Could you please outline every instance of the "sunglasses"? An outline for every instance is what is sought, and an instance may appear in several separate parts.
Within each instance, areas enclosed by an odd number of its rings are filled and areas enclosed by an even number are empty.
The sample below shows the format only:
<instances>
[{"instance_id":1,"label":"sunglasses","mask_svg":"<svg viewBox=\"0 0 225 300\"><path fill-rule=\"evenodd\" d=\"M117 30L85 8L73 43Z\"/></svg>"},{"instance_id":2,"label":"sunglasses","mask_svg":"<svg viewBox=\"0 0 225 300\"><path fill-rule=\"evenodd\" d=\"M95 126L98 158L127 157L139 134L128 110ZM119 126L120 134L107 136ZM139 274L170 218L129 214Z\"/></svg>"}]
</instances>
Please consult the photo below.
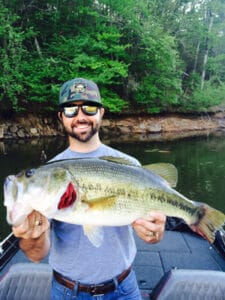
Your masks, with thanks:
<instances>
[{"instance_id":1,"label":"sunglasses","mask_svg":"<svg viewBox=\"0 0 225 300\"><path fill-rule=\"evenodd\" d=\"M92 116L96 115L100 106L93 105L81 104L79 105L66 106L62 107L62 111L63 111L65 116L69 118L71 118L78 115L79 109L80 107L84 114L88 116Z\"/></svg>"}]
</instances>

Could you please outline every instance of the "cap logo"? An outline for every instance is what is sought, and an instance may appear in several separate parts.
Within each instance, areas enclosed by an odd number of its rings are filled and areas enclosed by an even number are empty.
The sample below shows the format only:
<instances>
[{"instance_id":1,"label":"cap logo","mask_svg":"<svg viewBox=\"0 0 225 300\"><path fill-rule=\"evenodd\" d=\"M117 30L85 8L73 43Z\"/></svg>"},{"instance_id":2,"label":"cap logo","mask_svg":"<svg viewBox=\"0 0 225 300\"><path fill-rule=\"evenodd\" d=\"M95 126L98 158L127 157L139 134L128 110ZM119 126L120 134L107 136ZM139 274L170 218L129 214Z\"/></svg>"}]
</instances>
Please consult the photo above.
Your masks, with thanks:
<instances>
[{"instance_id":1,"label":"cap logo","mask_svg":"<svg viewBox=\"0 0 225 300\"><path fill-rule=\"evenodd\" d=\"M77 83L79 84L75 84L72 88L71 86L71 92L74 93L81 93L85 92L86 88L86 86L82 83Z\"/></svg>"}]
</instances>

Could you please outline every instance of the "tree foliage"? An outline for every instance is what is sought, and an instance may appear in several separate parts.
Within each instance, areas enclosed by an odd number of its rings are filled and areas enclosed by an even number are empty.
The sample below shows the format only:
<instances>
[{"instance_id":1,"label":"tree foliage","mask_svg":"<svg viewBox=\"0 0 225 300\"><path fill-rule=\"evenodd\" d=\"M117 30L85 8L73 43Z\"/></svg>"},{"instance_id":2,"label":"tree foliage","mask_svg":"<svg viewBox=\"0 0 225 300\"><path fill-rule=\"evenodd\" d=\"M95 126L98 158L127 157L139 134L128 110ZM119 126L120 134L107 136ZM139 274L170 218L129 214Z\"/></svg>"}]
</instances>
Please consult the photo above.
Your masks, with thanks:
<instances>
[{"instance_id":1,"label":"tree foliage","mask_svg":"<svg viewBox=\"0 0 225 300\"><path fill-rule=\"evenodd\" d=\"M225 4L223 0L178 0L174 1L166 0L100 0L96 1L86 0L64 0L60 1L26 0L19 1L13 0L3 0L0 4L0 92L0 111L48 111L56 108L58 101L58 93L60 85L65 81L75 77L85 77L93 80L99 85L104 105L112 112L119 112L136 108L152 113L158 113L164 111L188 111L209 109L224 102L225 70L224 66L225 58L224 48L225 44L224 12Z\"/></svg>"}]
</instances>

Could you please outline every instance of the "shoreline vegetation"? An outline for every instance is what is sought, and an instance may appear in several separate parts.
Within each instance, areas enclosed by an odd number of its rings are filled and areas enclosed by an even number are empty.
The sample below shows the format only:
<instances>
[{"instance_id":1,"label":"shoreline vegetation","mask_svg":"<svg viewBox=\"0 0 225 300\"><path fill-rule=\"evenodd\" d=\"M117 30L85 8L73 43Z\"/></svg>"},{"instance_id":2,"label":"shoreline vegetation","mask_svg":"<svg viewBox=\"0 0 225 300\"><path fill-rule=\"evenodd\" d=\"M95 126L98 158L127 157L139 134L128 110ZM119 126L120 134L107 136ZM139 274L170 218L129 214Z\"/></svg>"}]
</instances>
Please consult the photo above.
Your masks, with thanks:
<instances>
[{"instance_id":1,"label":"shoreline vegetation","mask_svg":"<svg viewBox=\"0 0 225 300\"><path fill-rule=\"evenodd\" d=\"M172 139L190 136L196 136L209 134L213 132L224 131L225 129L225 113L221 112L216 113L206 114L174 114L148 115L144 114L134 115L120 115L106 114L102 122L101 135L107 138L109 136L121 141L129 141L129 139L142 141L147 141L165 139L171 140ZM63 129L55 114L43 115L38 116L31 114L17 115L13 118L7 119L0 118L0 140L17 139L25 139L47 137L51 137L64 136Z\"/></svg>"},{"instance_id":2,"label":"shoreline vegetation","mask_svg":"<svg viewBox=\"0 0 225 300\"><path fill-rule=\"evenodd\" d=\"M144 110L149 114L161 114L165 112L206 112L216 107L225 107L225 57L224 53L225 43L224 16L225 4L223 0L188 1L150 0L132 0L126 1L116 0L80 1L74 0L54 1L50 0L42 1L0 1L0 91L0 114L27 113L42 114L57 109L59 89L62 83L76 77L81 77L93 80L99 87L104 107L111 113L120 113L125 111ZM20 130L18 136L37 135L40 130L32 129L32 133Z\"/></svg>"}]
</instances>

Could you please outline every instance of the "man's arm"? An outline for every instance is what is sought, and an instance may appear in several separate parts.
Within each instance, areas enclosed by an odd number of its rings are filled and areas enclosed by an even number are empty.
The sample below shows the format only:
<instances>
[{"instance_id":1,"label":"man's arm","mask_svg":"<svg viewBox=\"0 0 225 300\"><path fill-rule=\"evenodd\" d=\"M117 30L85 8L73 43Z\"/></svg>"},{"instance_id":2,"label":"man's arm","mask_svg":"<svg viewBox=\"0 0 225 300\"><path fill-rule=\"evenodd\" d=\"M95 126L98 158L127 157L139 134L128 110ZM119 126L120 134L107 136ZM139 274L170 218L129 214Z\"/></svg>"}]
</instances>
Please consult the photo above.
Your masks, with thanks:
<instances>
[{"instance_id":1,"label":"man's arm","mask_svg":"<svg viewBox=\"0 0 225 300\"><path fill-rule=\"evenodd\" d=\"M50 231L49 229L50 225L48 219L47 219L37 211L33 211L26 219L23 223L16 227L12 228L13 232L16 237L20 238L19 245L21 249L32 262L38 262L42 260L48 253L50 248Z\"/></svg>"},{"instance_id":2,"label":"man's arm","mask_svg":"<svg viewBox=\"0 0 225 300\"><path fill-rule=\"evenodd\" d=\"M166 217L164 214L156 212L151 212L147 218L139 219L133 222L132 225L138 236L146 242L151 243L156 243L162 240L164 234L166 221Z\"/></svg>"}]
</instances>

